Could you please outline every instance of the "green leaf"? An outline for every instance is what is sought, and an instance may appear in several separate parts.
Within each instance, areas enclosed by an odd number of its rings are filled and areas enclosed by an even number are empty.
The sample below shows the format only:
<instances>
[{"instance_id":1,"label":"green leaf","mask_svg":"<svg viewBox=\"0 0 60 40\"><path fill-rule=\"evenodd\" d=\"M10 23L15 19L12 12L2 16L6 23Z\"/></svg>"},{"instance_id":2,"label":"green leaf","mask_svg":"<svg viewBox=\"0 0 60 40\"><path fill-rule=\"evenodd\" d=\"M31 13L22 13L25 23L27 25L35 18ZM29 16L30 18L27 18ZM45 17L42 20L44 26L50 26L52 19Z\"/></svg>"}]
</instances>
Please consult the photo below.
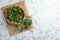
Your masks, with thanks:
<instances>
[{"instance_id":1,"label":"green leaf","mask_svg":"<svg viewBox=\"0 0 60 40\"><path fill-rule=\"evenodd\" d=\"M30 19L25 19L24 21L24 25L31 25L32 24L32 20Z\"/></svg>"}]
</instances>

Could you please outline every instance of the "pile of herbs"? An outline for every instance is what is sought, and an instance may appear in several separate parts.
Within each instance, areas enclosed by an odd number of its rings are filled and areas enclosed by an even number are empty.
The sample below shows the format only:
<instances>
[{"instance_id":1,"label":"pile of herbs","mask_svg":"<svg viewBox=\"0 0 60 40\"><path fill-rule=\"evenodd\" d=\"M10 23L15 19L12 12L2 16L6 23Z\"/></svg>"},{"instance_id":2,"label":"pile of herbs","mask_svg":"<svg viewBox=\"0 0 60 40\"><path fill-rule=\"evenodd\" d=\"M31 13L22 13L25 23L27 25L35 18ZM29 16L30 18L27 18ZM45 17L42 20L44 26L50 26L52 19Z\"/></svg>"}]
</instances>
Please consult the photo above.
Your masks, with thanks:
<instances>
[{"instance_id":1,"label":"pile of herbs","mask_svg":"<svg viewBox=\"0 0 60 40\"><path fill-rule=\"evenodd\" d=\"M24 19L25 14L24 13L23 9L19 7L8 7L7 10L7 16L6 14L7 19L11 22L12 20L15 26L20 32L24 30L22 29L27 29L29 25L33 24L32 23L32 20L30 16L26 16L28 17ZM22 23L23 21L23 25L22 26L18 25L18 23ZM19 29L19 27L20 27L20 28Z\"/></svg>"},{"instance_id":2,"label":"pile of herbs","mask_svg":"<svg viewBox=\"0 0 60 40\"><path fill-rule=\"evenodd\" d=\"M6 15L8 20L11 21L13 21L15 23L19 23L23 20L24 16L24 10L23 12L22 8L18 7L10 7L8 8L7 9L7 15Z\"/></svg>"}]
</instances>

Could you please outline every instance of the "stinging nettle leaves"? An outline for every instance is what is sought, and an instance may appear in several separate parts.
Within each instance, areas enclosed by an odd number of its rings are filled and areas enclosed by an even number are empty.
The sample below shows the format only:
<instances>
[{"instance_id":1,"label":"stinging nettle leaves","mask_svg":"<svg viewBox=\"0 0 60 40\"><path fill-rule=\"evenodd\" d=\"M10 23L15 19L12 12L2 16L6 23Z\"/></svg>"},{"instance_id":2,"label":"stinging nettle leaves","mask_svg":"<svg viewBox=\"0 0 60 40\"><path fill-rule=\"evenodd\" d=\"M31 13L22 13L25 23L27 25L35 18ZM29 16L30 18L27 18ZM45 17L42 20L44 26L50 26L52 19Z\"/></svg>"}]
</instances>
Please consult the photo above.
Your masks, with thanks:
<instances>
[{"instance_id":1,"label":"stinging nettle leaves","mask_svg":"<svg viewBox=\"0 0 60 40\"><path fill-rule=\"evenodd\" d=\"M23 30L28 28L28 26L32 24L32 21L31 16L25 16L28 17L24 19L25 14L24 13L23 9L22 8L13 6L14 7L8 7L7 10L7 15L6 16L9 21L13 21L13 22L15 26L20 32L23 31ZM19 26L21 25L15 23L22 23L23 21L23 25Z\"/></svg>"}]
</instances>

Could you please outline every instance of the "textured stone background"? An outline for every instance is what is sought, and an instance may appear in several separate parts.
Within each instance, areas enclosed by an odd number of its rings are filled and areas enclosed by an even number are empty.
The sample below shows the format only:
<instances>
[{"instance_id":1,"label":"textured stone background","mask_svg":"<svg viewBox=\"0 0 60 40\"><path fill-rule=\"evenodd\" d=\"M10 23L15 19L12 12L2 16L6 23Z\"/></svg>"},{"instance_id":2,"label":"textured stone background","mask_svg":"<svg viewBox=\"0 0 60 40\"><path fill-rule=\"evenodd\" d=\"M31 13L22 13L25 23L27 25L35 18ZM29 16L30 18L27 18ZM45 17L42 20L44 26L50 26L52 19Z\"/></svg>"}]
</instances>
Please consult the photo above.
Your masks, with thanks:
<instances>
[{"instance_id":1,"label":"textured stone background","mask_svg":"<svg viewBox=\"0 0 60 40\"><path fill-rule=\"evenodd\" d=\"M7 25L5 21L4 17L2 13L1 8L2 7L6 5L16 3L14 2L22 1L20 0L0 0L0 40L60 40L60 0L25 0L26 2L26 4L29 10L30 15L32 15L32 17L34 25L34 29L26 31L22 33L17 34L13 36L10 36L8 30Z\"/></svg>"}]
</instances>

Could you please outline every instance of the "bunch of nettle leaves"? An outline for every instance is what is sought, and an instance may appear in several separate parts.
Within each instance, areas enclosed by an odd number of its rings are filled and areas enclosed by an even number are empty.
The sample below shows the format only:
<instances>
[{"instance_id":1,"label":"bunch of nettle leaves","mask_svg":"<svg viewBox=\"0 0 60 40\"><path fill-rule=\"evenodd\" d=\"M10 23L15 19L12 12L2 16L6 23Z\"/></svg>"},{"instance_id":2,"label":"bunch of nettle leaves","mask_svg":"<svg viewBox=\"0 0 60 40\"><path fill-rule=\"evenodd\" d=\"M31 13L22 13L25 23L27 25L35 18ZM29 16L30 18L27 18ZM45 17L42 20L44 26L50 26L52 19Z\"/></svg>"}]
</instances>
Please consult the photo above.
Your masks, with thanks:
<instances>
[{"instance_id":1,"label":"bunch of nettle leaves","mask_svg":"<svg viewBox=\"0 0 60 40\"><path fill-rule=\"evenodd\" d=\"M32 23L32 20L30 16L27 16L26 16L22 8L18 7L7 7L9 8L5 8L7 9L7 13L6 17L10 22L14 22L13 23L17 29L21 32L23 29L27 29L29 25L30 27ZM27 17L25 18L24 19L25 16Z\"/></svg>"}]
</instances>

